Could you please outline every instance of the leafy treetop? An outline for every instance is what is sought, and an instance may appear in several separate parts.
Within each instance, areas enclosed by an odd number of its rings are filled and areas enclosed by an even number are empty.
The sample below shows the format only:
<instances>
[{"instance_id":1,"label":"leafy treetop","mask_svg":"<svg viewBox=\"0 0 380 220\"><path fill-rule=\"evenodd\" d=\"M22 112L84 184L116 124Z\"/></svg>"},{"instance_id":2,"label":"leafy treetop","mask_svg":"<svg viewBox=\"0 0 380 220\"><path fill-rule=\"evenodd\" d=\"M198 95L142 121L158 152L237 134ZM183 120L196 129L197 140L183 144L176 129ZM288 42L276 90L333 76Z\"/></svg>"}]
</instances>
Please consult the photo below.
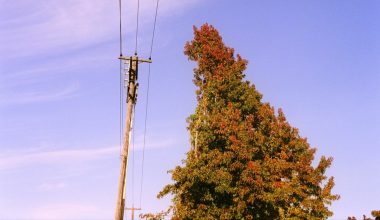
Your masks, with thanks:
<instances>
[{"instance_id":1,"label":"leafy treetop","mask_svg":"<svg viewBox=\"0 0 380 220\"><path fill-rule=\"evenodd\" d=\"M248 62L239 55L235 55L234 50L223 43L222 38L213 26L206 24L199 29L194 26L194 39L190 42L186 43L185 52L189 59L196 62L197 66L194 70L194 83L197 88L196 92L198 104L194 113L188 119L188 129L190 133L192 147L182 165L171 171L173 183L168 185L160 192L159 197L169 194L173 194L173 203L171 207L174 219L326 219L333 214L328 207L332 202L340 197L331 193L334 183L333 177L328 178L325 174L327 168L331 165L332 159L323 156L315 168L312 164L316 149L310 147L306 139L300 136L298 130L288 123L281 109L276 112L270 104L262 101L262 96L249 81L245 80L244 72Z\"/></svg>"}]
</instances>

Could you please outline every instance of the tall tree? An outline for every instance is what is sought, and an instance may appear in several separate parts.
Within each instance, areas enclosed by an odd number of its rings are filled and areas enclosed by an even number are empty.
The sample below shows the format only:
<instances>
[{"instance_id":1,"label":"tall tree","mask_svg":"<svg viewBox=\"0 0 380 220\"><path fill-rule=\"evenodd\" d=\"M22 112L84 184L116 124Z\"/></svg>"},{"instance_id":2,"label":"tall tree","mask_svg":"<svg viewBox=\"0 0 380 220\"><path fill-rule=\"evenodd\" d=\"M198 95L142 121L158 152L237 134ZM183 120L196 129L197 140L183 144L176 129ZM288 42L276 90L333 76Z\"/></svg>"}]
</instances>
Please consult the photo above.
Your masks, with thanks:
<instances>
[{"instance_id":1,"label":"tall tree","mask_svg":"<svg viewBox=\"0 0 380 220\"><path fill-rule=\"evenodd\" d=\"M199 29L194 27L194 39L190 42L186 43L185 52L189 59L196 62L197 66L194 70L194 83L197 87L196 93L198 104L194 113L188 119L188 129L190 133L192 147L182 165L171 171L173 183L166 186L158 197L173 193L173 219L325 219L333 214L327 206L340 197L331 193L334 184L333 177L328 178L325 174L326 170L331 164L332 158L322 157L316 167L312 166L316 149L310 147L306 139L300 136L298 130L288 123L281 109L276 112L270 104L262 102L262 96L249 81L244 79L244 72L248 63L239 54L235 55L234 50L223 43L222 38L216 29L210 25L206 24Z\"/></svg>"}]
</instances>

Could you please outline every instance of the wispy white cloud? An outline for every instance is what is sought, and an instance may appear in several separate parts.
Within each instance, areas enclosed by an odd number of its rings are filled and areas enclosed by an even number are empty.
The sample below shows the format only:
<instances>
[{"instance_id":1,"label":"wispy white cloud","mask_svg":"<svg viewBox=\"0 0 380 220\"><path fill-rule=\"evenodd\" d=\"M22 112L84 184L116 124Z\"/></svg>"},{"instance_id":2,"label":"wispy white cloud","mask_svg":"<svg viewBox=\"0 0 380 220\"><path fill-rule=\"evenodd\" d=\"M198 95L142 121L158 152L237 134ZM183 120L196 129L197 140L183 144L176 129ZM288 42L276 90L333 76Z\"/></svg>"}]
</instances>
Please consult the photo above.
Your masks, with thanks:
<instances>
[{"instance_id":1,"label":"wispy white cloud","mask_svg":"<svg viewBox=\"0 0 380 220\"><path fill-rule=\"evenodd\" d=\"M74 202L69 203L64 203L50 204L35 208L30 215L27 217L31 219L48 220L54 220L61 219L59 220L68 219L88 219L90 215L94 217L100 214L104 215L100 209L92 204L85 204Z\"/></svg>"},{"instance_id":2,"label":"wispy white cloud","mask_svg":"<svg viewBox=\"0 0 380 220\"><path fill-rule=\"evenodd\" d=\"M42 0L37 3L34 1L23 1L11 4L9 3L3 4L1 12L4 14L0 22L0 44L4 53L12 57L21 57L53 52L84 47L100 42L118 38L118 1L91 0L75 1L77 0L56 1ZM179 13L200 0L188 0L184 1L172 0L160 0L160 17L163 18ZM135 25L136 1L132 0L123 0L123 18L126 34L135 31ZM140 7L141 23L140 28L152 28L148 24L153 22L153 18L156 0L140 0ZM23 12L16 15L8 15L6 10Z\"/></svg>"},{"instance_id":3,"label":"wispy white cloud","mask_svg":"<svg viewBox=\"0 0 380 220\"><path fill-rule=\"evenodd\" d=\"M37 189L41 191L50 191L60 189L62 189L66 187L66 183L62 182L44 182L39 185L38 185Z\"/></svg>"},{"instance_id":4,"label":"wispy white cloud","mask_svg":"<svg viewBox=\"0 0 380 220\"><path fill-rule=\"evenodd\" d=\"M0 156L0 170L3 170L37 164L64 163L76 161L92 160L115 154L118 152L118 147L106 147L108 148L85 149L56 150L44 151L33 152L25 153L21 152L17 152L17 154L4 154Z\"/></svg>"},{"instance_id":5,"label":"wispy white cloud","mask_svg":"<svg viewBox=\"0 0 380 220\"><path fill-rule=\"evenodd\" d=\"M74 97L84 90L86 85L80 81L79 77L70 77L73 68L85 68L96 63L104 63L105 59L115 59L104 53L103 47L95 52L101 43L108 42L116 44L118 37L118 1L90 0L67 0L63 1L35 0L12 1L0 0L0 108L6 105L15 105L47 102L60 100ZM81 176L81 182L84 174L83 170L100 161L118 159L119 153L119 146L111 146L99 148L80 147L75 149L52 149L52 144L35 150L25 149L26 145L19 148L23 149L16 152L4 152L4 148L0 145L0 171L2 175L7 177L8 182L22 181L31 186L38 194L22 194L17 190L10 196L15 197L18 205L24 205L25 209L32 203L35 203L22 213L11 212L13 205L7 200L11 197L3 197L0 203L7 204L8 215L1 212L0 219L8 219L24 217L26 219L96 219L91 217L106 216L104 207L98 205L97 201L80 203L75 199L69 200L59 196L54 197L59 201L42 200L38 197L43 194L49 195L54 192L43 192L71 188L75 184L70 184L67 175L74 175ZM160 0L158 25L168 19L172 19L201 0ZM140 39L142 43L150 37L156 0L140 0ZM136 0L123 0L124 36L128 41L134 31ZM170 147L177 143L176 139L147 137L146 144L146 150ZM135 142L136 151L142 149L142 136L137 136ZM39 170L45 168L54 166L54 177ZM1 124L0 133L10 128ZM30 167L35 169L35 173L28 173ZM25 135L24 131L17 130L20 134ZM6 190L13 192L12 186ZM23 123L17 127L23 128ZM30 179L24 179L28 174ZM112 52L113 48L107 50Z\"/></svg>"},{"instance_id":6,"label":"wispy white cloud","mask_svg":"<svg viewBox=\"0 0 380 220\"><path fill-rule=\"evenodd\" d=\"M39 150L26 150L14 152L6 152L0 153L0 170L6 170L29 166L33 165L52 164L58 165L67 163L80 162L102 159L108 157L117 157L120 152L120 146L112 146L114 147L92 148L64 149L54 150L50 150L46 148L39 148ZM167 138L166 139L158 140L147 139L146 146L146 150L161 148L167 148L171 147L176 143L175 139ZM141 151L143 147L143 141L142 136L137 138L136 138L134 146L136 151ZM130 149L132 151L132 145Z\"/></svg>"},{"instance_id":7,"label":"wispy white cloud","mask_svg":"<svg viewBox=\"0 0 380 220\"><path fill-rule=\"evenodd\" d=\"M24 12L18 16L14 16L2 21L11 24L2 29L2 38L0 38L1 45L9 45L2 48L11 56L15 56L20 57L33 55L54 51L58 52L70 48L75 48L79 46L87 46L95 41L105 37L108 30L114 28L107 26L102 27L109 22L113 6L108 2L99 0L85 1L46 1L41 1L37 4L33 1L24 1L17 4L20 10ZM27 12L25 8L31 8Z\"/></svg>"},{"instance_id":8,"label":"wispy white cloud","mask_svg":"<svg viewBox=\"0 0 380 220\"><path fill-rule=\"evenodd\" d=\"M78 85L72 84L60 90L51 90L45 86L57 80L57 78L72 72L71 69L80 66L85 67L106 59L103 53L97 53L89 55L78 54L78 49L87 48L103 42L117 42L119 27L118 1L90 0L75 1L77 0L56 1L42 0L37 1L29 0L12 2L12 1L0 1L0 96L0 105L21 104L59 100L63 98L71 97L78 89ZM159 22L179 14L201 0L188 0L184 1L170 0L161 0L159 10ZM150 30L139 39L145 42L150 36L154 15L156 0L140 0L140 31ZM133 38L131 33L135 31L137 0L123 0L123 26L125 38ZM37 88L41 91L28 91L29 88ZM27 61L28 65L22 66Z\"/></svg>"},{"instance_id":9,"label":"wispy white cloud","mask_svg":"<svg viewBox=\"0 0 380 220\"><path fill-rule=\"evenodd\" d=\"M45 90L39 91L38 88L35 88L31 91L26 91L22 93L21 92L15 93L4 93L0 94L0 105L23 104L40 102L53 101L60 100L68 98L73 97L78 90L79 90L79 86L77 83L73 83L59 90L47 91Z\"/></svg>"}]
</instances>

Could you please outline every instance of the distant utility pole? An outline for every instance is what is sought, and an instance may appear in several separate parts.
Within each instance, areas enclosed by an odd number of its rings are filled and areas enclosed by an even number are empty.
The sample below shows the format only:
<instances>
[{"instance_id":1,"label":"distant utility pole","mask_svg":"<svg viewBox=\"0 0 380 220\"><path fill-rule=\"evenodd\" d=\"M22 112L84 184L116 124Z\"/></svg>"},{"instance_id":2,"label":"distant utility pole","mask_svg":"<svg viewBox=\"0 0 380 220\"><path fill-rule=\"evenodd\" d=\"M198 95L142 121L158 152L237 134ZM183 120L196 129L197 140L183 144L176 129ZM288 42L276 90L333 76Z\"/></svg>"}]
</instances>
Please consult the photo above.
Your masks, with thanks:
<instances>
[{"instance_id":1,"label":"distant utility pole","mask_svg":"<svg viewBox=\"0 0 380 220\"><path fill-rule=\"evenodd\" d=\"M123 148L121 156L121 164L119 180L117 201L116 206L115 216L115 220L123 220L124 214L125 205L126 197L126 177L128 161L128 156L130 140L131 131L132 123L132 118L134 107L136 103L137 92L138 82L137 84L138 74L138 64L142 62L151 63L150 59L148 60L140 59L136 56L126 57L122 56L118 58L122 60L127 64L129 63L128 78L127 101L127 108L125 126L125 130L123 138ZM135 210L132 210L133 215Z\"/></svg>"},{"instance_id":2,"label":"distant utility pole","mask_svg":"<svg viewBox=\"0 0 380 220\"><path fill-rule=\"evenodd\" d=\"M134 220L134 211L137 210L141 210L141 208L134 208L132 205L132 208L126 208L126 210L131 210L131 220Z\"/></svg>"}]
</instances>

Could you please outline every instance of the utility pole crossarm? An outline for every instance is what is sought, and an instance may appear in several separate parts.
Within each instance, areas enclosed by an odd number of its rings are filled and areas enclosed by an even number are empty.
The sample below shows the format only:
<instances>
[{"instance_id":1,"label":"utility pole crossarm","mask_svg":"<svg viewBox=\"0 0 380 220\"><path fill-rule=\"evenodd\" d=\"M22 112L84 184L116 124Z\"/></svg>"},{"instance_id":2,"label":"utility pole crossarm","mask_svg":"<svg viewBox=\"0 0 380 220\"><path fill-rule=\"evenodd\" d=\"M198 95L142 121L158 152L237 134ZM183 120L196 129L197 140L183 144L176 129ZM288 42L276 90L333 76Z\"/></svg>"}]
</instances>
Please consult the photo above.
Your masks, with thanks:
<instances>
[{"instance_id":1,"label":"utility pole crossarm","mask_svg":"<svg viewBox=\"0 0 380 220\"><path fill-rule=\"evenodd\" d=\"M132 205L132 208L127 208L124 210L131 210L131 220L134 220L134 212L142 209L140 208L134 208Z\"/></svg>"},{"instance_id":2,"label":"utility pole crossarm","mask_svg":"<svg viewBox=\"0 0 380 220\"><path fill-rule=\"evenodd\" d=\"M141 208L125 208L125 210L141 210Z\"/></svg>"},{"instance_id":3,"label":"utility pole crossarm","mask_svg":"<svg viewBox=\"0 0 380 220\"><path fill-rule=\"evenodd\" d=\"M152 60L150 59L140 59L136 56L127 57L123 56L121 56L117 59L129 61L136 61L136 60L140 63L152 63Z\"/></svg>"}]
</instances>

